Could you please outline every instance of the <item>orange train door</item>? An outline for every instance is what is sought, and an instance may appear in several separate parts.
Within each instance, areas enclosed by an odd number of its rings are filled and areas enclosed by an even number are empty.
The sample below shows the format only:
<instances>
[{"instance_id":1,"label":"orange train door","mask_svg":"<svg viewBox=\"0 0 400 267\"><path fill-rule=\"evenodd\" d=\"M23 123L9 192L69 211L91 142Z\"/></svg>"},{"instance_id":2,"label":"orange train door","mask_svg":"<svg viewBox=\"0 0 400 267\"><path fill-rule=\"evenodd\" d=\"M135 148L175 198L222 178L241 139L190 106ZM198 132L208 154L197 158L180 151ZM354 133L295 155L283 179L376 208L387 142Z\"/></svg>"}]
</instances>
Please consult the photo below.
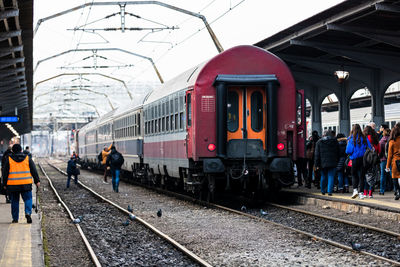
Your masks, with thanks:
<instances>
[{"instance_id":1,"label":"orange train door","mask_svg":"<svg viewBox=\"0 0 400 267\"><path fill-rule=\"evenodd\" d=\"M266 102L266 97L265 90L260 87L231 87L228 89L227 104L227 128L228 132L227 137L227 141L234 139L258 139L262 141L264 150L265 150L266 112L265 108Z\"/></svg>"}]
</instances>

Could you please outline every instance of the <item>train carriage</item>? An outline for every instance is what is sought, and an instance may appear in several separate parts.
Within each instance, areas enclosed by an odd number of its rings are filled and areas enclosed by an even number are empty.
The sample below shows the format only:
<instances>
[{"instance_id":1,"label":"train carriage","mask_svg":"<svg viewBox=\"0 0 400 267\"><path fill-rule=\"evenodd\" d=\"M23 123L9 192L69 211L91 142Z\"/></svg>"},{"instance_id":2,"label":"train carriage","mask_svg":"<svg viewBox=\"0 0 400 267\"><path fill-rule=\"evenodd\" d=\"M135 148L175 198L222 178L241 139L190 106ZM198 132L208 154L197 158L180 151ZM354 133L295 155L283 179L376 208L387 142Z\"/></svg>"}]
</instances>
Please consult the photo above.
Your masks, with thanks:
<instances>
[{"instance_id":1,"label":"train carriage","mask_svg":"<svg viewBox=\"0 0 400 267\"><path fill-rule=\"evenodd\" d=\"M144 161L148 166L151 174L158 175L161 180L171 177L182 179L187 190L196 190L206 181L214 187L214 177L225 178L227 184L233 179L249 180L254 175L257 184L267 186L269 178L274 176L287 186L293 182L292 161L304 154L304 97L302 91L296 91L294 80L288 67L280 59L266 51L252 46L240 46L227 50L208 61L187 71L151 93L144 104L145 124L144 149ZM283 177L287 178L285 183Z\"/></svg>"}]
</instances>

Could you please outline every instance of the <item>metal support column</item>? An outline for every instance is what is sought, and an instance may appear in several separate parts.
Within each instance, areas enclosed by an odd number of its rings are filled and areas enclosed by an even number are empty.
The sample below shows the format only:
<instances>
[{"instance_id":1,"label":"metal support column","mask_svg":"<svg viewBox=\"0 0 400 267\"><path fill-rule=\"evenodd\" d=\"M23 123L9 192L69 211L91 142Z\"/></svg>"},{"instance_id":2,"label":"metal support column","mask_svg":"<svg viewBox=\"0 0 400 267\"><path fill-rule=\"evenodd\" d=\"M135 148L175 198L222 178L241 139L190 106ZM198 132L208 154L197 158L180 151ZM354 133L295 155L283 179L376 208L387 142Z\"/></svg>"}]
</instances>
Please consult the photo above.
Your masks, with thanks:
<instances>
[{"instance_id":1,"label":"metal support column","mask_svg":"<svg viewBox=\"0 0 400 267\"><path fill-rule=\"evenodd\" d=\"M313 88L312 101L312 131L316 130L321 136L322 132L322 126L321 111L321 107L322 103L323 102L319 101L318 94L318 88Z\"/></svg>"},{"instance_id":2,"label":"metal support column","mask_svg":"<svg viewBox=\"0 0 400 267\"><path fill-rule=\"evenodd\" d=\"M382 123L384 123L385 119L384 106L384 94L385 92L381 85L380 72L379 70L375 70L373 76L373 84L374 88L371 88L370 92L372 101L371 100L372 114L372 121L375 122L377 128L379 128Z\"/></svg>"},{"instance_id":3,"label":"metal support column","mask_svg":"<svg viewBox=\"0 0 400 267\"><path fill-rule=\"evenodd\" d=\"M347 95L346 86L346 81L343 81L340 90L340 94L338 95L339 105L339 128L338 132L342 133L347 136L350 132L350 103L350 99Z\"/></svg>"}]
</instances>

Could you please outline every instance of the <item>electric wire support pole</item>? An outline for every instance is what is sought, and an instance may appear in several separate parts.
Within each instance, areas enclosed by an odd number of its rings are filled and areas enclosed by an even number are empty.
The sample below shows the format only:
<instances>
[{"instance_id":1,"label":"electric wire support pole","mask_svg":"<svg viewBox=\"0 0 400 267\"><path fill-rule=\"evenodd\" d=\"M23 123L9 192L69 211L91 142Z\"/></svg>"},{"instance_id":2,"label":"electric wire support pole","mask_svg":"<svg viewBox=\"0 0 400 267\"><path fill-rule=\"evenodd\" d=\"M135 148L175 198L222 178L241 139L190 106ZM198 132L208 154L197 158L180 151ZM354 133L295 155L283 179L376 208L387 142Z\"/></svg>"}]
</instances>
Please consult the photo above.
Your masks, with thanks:
<instances>
[{"instance_id":1,"label":"electric wire support pole","mask_svg":"<svg viewBox=\"0 0 400 267\"><path fill-rule=\"evenodd\" d=\"M164 81L152 58L129 51L119 48L88 48L86 49L75 49L67 50L63 52L41 59L37 62L33 72L35 72L41 63L69 53L76 52L86 52L90 51L94 53L98 51L117 51L131 55L142 58L147 60L151 63L154 70L161 83L164 83Z\"/></svg>"},{"instance_id":2,"label":"electric wire support pole","mask_svg":"<svg viewBox=\"0 0 400 267\"><path fill-rule=\"evenodd\" d=\"M158 1L128 1L124 2L98 2L86 3L75 7L52 15L44 18L39 19L35 27L34 31L34 35L36 35L40 25L44 22L57 17L67 14L86 7L91 6L109 6L114 5L123 6L125 12L125 6L130 5L157 5L183 13L192 16L196 17L202 20L209 33L210 36L219 53L223 52L224 50L218 39L206 19L205 16L171 5Z\"/></svg>"}]
</instances>

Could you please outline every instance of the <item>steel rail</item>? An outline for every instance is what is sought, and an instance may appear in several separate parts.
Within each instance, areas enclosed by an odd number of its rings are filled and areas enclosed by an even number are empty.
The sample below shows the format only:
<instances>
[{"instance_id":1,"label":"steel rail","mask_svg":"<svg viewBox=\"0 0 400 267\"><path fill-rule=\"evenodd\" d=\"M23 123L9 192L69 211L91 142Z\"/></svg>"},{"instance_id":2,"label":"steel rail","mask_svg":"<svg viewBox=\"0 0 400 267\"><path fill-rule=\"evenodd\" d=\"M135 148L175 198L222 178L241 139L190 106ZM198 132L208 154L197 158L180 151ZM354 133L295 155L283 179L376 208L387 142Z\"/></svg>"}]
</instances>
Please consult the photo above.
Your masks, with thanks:
<instances>
[{"instance_id":1,"label":"steel rail","mask_svg":"<svg viewBox=\"0 0 400 267\"><path fill-rule=\"evenodd\" d=\"M100 267L102 266L97 257L94 251L86 237L81 228L79 224L75 224L81 237L85 244L85 245L89 252L91 258L96 267ZM58 200L62 205L67 212L72 221L73 220L75 219L72 213L69 209L68 207L62 199L53 185L53 184L50 178L40 163L39 162L39 167L49 182L50 186L58 199Z\"/></svg>"},{"instance_id":2,"label":"steel rail","mask_svg":"<svg viewBox=\"0 0 400 267\"><path fill-rule=\"evenodd\" d=\"M303 231L283 224L277 223L273 221L260 217L243 212L222 206L216 204L212 204L212 207L214 207L227 211L248 217L263 222L272 224L276 226L280 227L299 233L309 237L315 240L318 240L336 247L346 250L359 253L368 256L370 256L377 259L388 262L395 265L396 266L400 266L400 262L383 257L369 252L363 251L356 251L349 246L344 245L338 242L337 242L317 236L308 232Z\"/></svg>"},{"instance_id":3,"label":"steel rail","mask_svg":"<svg viewBox=\"0 0 400 267\"><path fill-rule=\"evenodd\" d=\"M165 234L149 223L115 203L99 194L89 187L80 181L78 182L81 186L90 192L97 197L110 204L129 216L135 216L135 220L139 222L143 225L168 242L187 256L193 260L200 265L206 267L212 267L212 265L207 262L179 243L172 238ZM64 175L68 174L56 166L48 162L46 163Z\"/></svg>"},{"instance_id":4,"label":"steel rail","mask_svg":"<svg viewBox=\"0 0 400 267\"><path fill-rule=\"evenodd\" d=\"M400 233L395 232L380 228L368 225L364 225L359 223L354 222L338 218L336 218L308 211L285 206L273 203L266 203L270 206L271 206L292 211L300 213L325 219L341 223L347 224L353 226L360 227L379 232L399 238L400 238Z\"/></svg>"},{"instance_id":5,"label":"steel rail","mask_svg":"<svg viewBox=\"0 0 400 267\"><path fill-rule=\"evenodd\" d=\"M355 251L352 247L342 244L338 242L323 238L308 232L303 231L292 227L269 220L265 218L256 216L251 214L240 211L216 204L197 199L189 196L159 188L143 185L144 184L135 183L135 184L153 191L174 197L179 199L206 206L209 208L213 208L222 210L244 216L262 222L267 223L301 234L309 237L314 240L318 240L328 244L348 251L355 252L378 259L392 264L396 266L400 266L400 262L381 256L369 252L363 251ZM379 229L383 231L378 231L386 234L392 235L399 236L399 234L394 232L387 231L383 229ZM353 225L367 228L363 225L355 225L356 223ZM52 166L62 172L64 172L55 166ZM342 223L347 223L344 219ZM377 230L373 229L369 229L372 230Z\"/></svg>"}]
</instances>

